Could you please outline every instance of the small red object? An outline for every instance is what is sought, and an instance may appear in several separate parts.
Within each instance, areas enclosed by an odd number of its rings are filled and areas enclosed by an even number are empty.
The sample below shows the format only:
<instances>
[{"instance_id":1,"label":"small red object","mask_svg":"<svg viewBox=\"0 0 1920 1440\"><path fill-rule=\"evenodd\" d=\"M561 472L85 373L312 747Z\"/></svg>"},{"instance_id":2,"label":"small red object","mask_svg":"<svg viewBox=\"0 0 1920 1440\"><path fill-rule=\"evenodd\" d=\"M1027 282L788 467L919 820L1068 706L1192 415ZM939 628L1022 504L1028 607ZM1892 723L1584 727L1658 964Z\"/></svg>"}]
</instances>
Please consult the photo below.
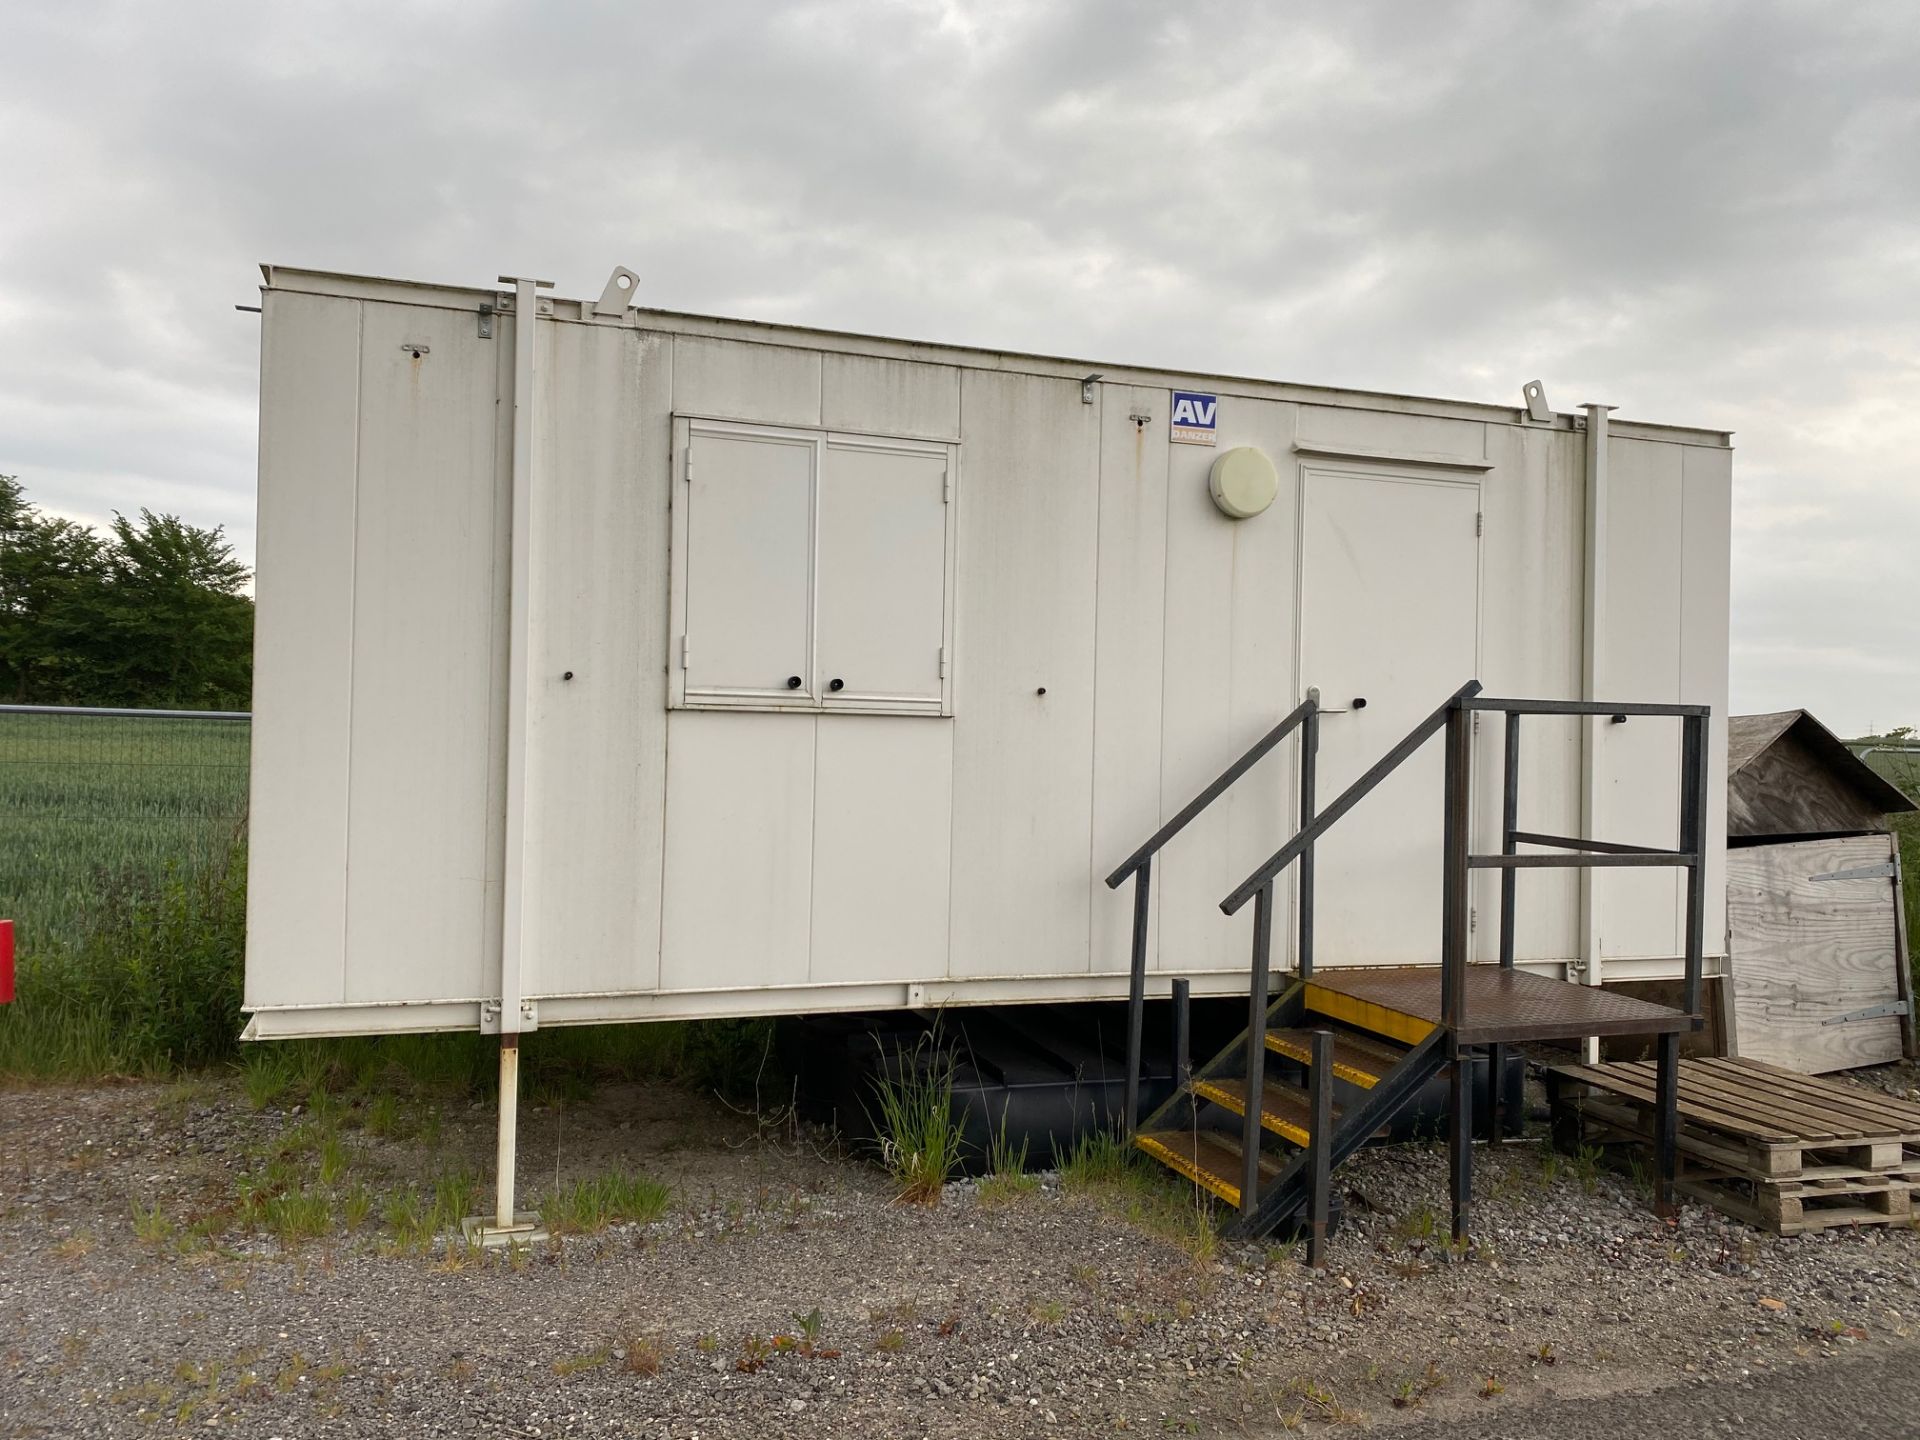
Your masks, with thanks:
<instances>
[{"instance_id":1,"label":"small red object","mask_svg":"<svg viewBox=\"0 0 1920 1440\"><path fill-rule=\"evenodd\" d=\"M0 1004L12 1003L14 997L14 922L10 920L0 920Z\"/></svg>"}]
</instances>

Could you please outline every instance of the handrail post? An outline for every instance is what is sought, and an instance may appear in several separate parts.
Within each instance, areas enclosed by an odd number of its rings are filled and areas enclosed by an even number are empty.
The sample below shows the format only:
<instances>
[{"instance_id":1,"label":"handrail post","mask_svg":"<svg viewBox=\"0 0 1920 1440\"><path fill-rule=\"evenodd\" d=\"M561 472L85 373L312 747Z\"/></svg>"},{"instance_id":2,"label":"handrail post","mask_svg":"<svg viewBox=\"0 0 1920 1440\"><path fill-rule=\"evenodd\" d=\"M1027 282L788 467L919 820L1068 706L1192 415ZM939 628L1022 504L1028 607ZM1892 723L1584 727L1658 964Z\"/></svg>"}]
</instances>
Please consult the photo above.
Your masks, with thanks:
<instances>
[{"instance_id":1,"label":"handrail post","mask_svg":"<svg viewBox=\"0 0 1920 1440\"><path fill-rule=\"evenodd\" d=\"M1682 720L1682 799L1678 848L1693 855L1687 874L1685 956L1685 1002L1688 1013L1699 1023L1702 1007L1702 972L1704 941L1704 888L1707 847L1705 816L1708 808L1707 715L1691 715Z\"/></svg>"},{"instance_id":2,"label":"handrail post","mask_svg":"<svg viewBox=\"0 0 1920 1440\"><path fill-rule=\"evenodd\" d=\"M1517 711L1506 714L1503 778L1502 853L1509 856L1517 852L1520 720L1521 716ZM1500 964L1503 969L1512 969L1515 957L1516 869L1508 868L1501 873Z\"/></svg>"},{"instance_id":3,"label":"handrail post","mask_svg":"<svg viewBox=\"0 0 1920 1440\"><path fill-rule=\"evenodd\" d=\"M1308 845L1299 855L1297 973L1301 979L1309 978L1313 972L1314 952L1314 846ZM1300 791L1300 825L1303 829L1312 824L1316 813L1316 781L1319 720L1317 691L1310 691L1308 699L1313 706L1304 717L1301 728Z\"/></svg>"},{"instance_id":4,"label":"handrail post","mask_svg":"<svg viewBox=\"0 0 1920 1440\"><path fill-rule=\"evenodd\" d=\"M1173 1082L1176 1096L1187 1095L1191 1103L1192 1067L1190 1049L1190 981L1184 978L1175 978L1171 984L1173 1060Z\"/></svg>"},{"instance_id":5,"label":"handrail post","mask_svg":"<svg viewBox=\"0 0 1920 1440\"><path fill-rule=\"evenodd\" d=\"M1242 1214L1251 1214L1257 1204L1263 1116L1263 1091L1270 954L1275 881L1269 879L1255 897L1249 1004L1249 1019L1245 1051L1242 1183L1240 1197Z\"/></svg>"},{"instance_id":6,"label":"handrail post","mask_svg":"<svg viewBox=\"0 0 1920 1440\"><path fill-rule=\"evenodd\" d=\"M1333 1036L1331 1030L1320 1028L1313 1032L1311 1050L1312 1064L1309 1079L1309 1203L1308 1266L1317 1270L1325 1266L1325 1249L1329 1224L1331 1155L1333 1147L1332 1099L1333 1095Z\"/></svg>"},{"instance_id":7,"label":"handrail post","mask_svg":"<svg viewBox=\"0 0 1920 1440\"><path fill-rule=\"evenodd\" d=\"M1138 1123L1142 1059L1146 961L1150 898L1151 862L1149 858L1141 862L1135 874L1127 1039L1127 1063L1123 1133L1130 1136Z\"/></svg>"},{"instance_id":8,"label":"handrail post","mask_svg":"<svg viewBox=\"0 0 1920 1440\"><path fill-rule=\"evenodd\" d=\"M1450 1030L1458 1030L1464 1024L1468 951L1469 822L1471 787L1471 714L1465 707L1456 703L1447 715L1445 729L1442 923L1443 1025Z\"/></svg>"}]
</instances>

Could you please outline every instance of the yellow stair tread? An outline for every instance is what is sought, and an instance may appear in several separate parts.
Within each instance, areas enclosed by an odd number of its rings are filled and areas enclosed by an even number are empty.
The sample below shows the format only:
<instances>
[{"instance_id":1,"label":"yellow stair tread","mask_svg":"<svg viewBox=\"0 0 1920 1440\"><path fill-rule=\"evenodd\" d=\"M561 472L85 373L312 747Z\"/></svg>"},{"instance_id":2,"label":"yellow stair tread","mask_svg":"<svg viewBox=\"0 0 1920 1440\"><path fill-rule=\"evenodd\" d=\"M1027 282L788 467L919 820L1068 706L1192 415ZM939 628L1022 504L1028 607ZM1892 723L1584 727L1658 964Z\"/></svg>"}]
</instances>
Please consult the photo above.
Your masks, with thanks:
<instances>
[{"instance_id":1,"label":"yellow stair tread","mask_svg":"<svg viewBox=\"0 0 1920 1440\"><path fill-rule=\"evenodd\" d=\"M1166 1130L1137 1134L1137 1147L1234 1207L1239 1207L1244 1153L1237 1138L1220 1131L1202 1130ZM1263 1187L1279 1175L1282 1163L1274 1157L1262 1154L1259 1164Z\"/></svg>"},{"instance_id":2,"label":"yellow stair tread","mask_svg":"<svg viewBox=\"0 0 1920 1440\"><path fill-rule=\"evenodd\" d=\"M1336 1077L1369 1089L1388 1073L1407 1052L1361 1036L1343 1032L1335 1032L1333 1038L1333 1068ZM1304 1064L1311 1064L1313 1033L1312 1029L1270 1029L1265 1037L1268 1050Z\"/></svg>"},{"instance_id":3,"label":"yellow stair tread","mask_svg":"<svg viewBox=\"0 0 1920 1440\"><path fill-rule=\"evenodd\" d=\"M1269 1078L1263 1081L1261 1103L1263 1127L1302 1147L1309 1143L1311 1126L1310 1098L1305 1090ZM1235 1078L1197 1080L1193 1087L1196 1094L1237 1114L1245 1115L1246 1087L1244 1079ZM1339 1106L1334 1106L1335 1121L1339 1117Z\"/></svg>"},{"instance_id":4,"label":"yellow stair tread","mask_svg":"<svg viewBox=\"0 0 1920 1440\"><path fill-rule=\"evenodd\" d=\"M1354 1028L1388 1040L1412 1046L1426 1039L1436 1027L1433 1022L1421 1016L1392 1008L1309 979L1305 987L1305 1003L1308 1010Z\"/></svg>"}]
</instances>

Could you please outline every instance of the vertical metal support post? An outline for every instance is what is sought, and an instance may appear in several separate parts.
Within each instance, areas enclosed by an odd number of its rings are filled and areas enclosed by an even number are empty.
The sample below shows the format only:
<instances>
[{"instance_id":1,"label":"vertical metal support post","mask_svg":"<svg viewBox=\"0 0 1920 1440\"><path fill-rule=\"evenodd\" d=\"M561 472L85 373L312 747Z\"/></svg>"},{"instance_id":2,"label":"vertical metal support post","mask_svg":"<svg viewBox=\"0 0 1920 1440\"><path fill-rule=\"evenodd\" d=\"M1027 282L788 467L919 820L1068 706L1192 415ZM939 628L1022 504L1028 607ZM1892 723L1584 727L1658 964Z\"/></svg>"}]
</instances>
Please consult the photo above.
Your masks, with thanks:
<instances>
[{"instance_id":1,"label":"vertical metal support post","mask_svg":"<svg viewBox=\"0 0 1920 1440\"><path fill-rule=\"evenodd\" d=\"M1302 980L1310 977L1313 971L1314 949L1314 847L1308 846L1298 857L1299 914L1298 921L1297 973ZM1319 716L1316 691L1308 699L1317 701L1301 722L1300 783L1300 826L1304 829L1316 816L1316 783Z\"/></svg>"},{"instance_id":2,"label":"vertical metal support post","mask_svg":"<svg viewBox=\"0 0 1920 1440\"><path fill-rule=\"evenodd\" d=\"M500 1036L498 1119L496 1166L495 1229L509 1232L516 1226L515 1187L519 1053L519 1034L511 1033Z\"/></svg>"},{"instance_id":3,"label":"vertical metal support post","mask_svg":"<svg viewBox=\"0 0 1920 1440\"><path fill-rule=\"evenodd\" d=\"M1240 1200L1242 1214L1251 1214L1257 1205L1262 1138L1263 1092L1272 918L1275 882L1270 879L1255 896L1248 1025L1245 1052L1243 1144L1243 1167Z\"/></svg>"},{"instance_id":4,"label":"vertical metal support post","mask_svg":"<svg viewBox=\"0 0 1920 1440\"><path fill-rule=\"evenodd\" d=\"M1677 1156L1678 1033L1670 1032L1658 1036L1657 1053L1655 1135L1655 1212L1663 1216L1671 1215L1674 1210L1673 1194Z\"/></svg>"},{"instance_id":5,"label":"vertical metal support post","mask_svg":"<svg viewBox=\"0 0 1920 1440\"><path fill-rule=\"evenodd\" d=\"M1139 1121L1139 1096L1142 1061L1145 986L1150 897L1151 859L1142 861L1135 877L1127 1039L1127 1066L1125 1090L1123 1133L1131 1136Z\"/></svg>"},{"instance_id":6,"label":"vertical metal support post","mask_svg":"<svg viewBox=\"0 0 1920 1440\"><path fill-rule=\"evenodd\" d=\"M1456 1244L1466 1241L1469 1235L1469 1217L1471 1192L1473 1115L1473 1087L1471 1081L1471 1053L1455 1043L1450 1076L1451 1098L1450 1177L1451 1205L1451 1235Z\"/></svg>"},{"instance_id":7,"label":"vertical metal support post","mask_svg":"<svg viewBox=\"0 0 1920 1440\"><path fill-rule=\"evenodd\" d=\"M1507 1060L1507 1050L1503 1044L1495 1043L1486 1048L1489 1083L1489 1145L1496 1146L1502 1144L1505 1113L1504 1076Z\"/></svg>"},{"instance_id":8,"label":"vertical metal support post","mask_svg":"<svg viewBox=\"0 0 1920 1440\"><path fill-rule=\"evenodd\" d=\"M1457 705L1449 712L1445 732L1442 944L1443 1026L1456 1031L1465 1021L1469 928L1469 823L1471 787L1471 714L1465 707Z\"/></svg>"},{"instance_id":9,"label":"vertical metal support post","mask_svg":"<svg viewBox=\"0 0 1920 1440\"><path fill-rule=\"evenodd\" d=\"M1315 1029L1312 1039L1309 1101L1310 1113L1308 1158L1309 1178L1309 1208L1308 1265L1316 1269L1324 1267L1330 1207L1330 1176L1333 1141L1332 1099L1333 1095L1333 1037L1330 1029Z\"/></svg>"},{"instance_id":10,"label":"vertical metal support post","mask_svg":"<svg viewBox=\"0 0 1920 1440\"><path fill-rule=\"evenodd\" d=\"M1704 940L1705 869L1707 861L1706 815L1708 806L1708 775L1707 716L1684 716L1682 723L1682 794L1679 847L1691 854L1692 862L1686 871L1685 1006L1698 1028L1702 1023L1702 975Z\"/></svg>"},{"instance_id":11,"label":"vertical metal support post","mask_svg":"<svg viewBox=\"0 0 1920 1440\"><path fill-rule=\"evenodd\" d=\"M1190 1045L1190 982L1184 978L1176 978L1171 982L1174 1072L1175 1094L1188 1094L1192 1076Z\"/></svg>"},{"instance_id":12,"label":"vertical metal support post","mask_svg":"<svg viewBox=\"0 0 1920 1440\"><path fill-rule=\"evenodd\" d=\"M1521 716L1517 711L1506 714L1503 774L1502 855L1513 855L1518 851L1514 836L1518 826L1519 750ZM1501 871L1499 959L1502 969L1512 969L1514 962L1517 870L1507 867Z\"/></svg>"}]
</instances>

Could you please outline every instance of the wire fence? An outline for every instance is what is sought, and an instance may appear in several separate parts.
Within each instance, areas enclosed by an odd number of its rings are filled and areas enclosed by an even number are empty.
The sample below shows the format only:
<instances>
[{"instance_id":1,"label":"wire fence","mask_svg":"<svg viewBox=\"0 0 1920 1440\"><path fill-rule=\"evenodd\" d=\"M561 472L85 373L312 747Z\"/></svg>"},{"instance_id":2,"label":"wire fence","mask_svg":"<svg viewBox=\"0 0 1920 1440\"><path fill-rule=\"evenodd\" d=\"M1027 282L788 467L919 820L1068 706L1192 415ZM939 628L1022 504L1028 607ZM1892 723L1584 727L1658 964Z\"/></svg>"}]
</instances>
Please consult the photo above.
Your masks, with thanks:
<instances>
[{"instance_id":1,"label":"wire fence","mask_svg":"<svg viewBox=\"0 0 1920 1440\"><path fill-rule=\"evenodd\" d=\"M0 705L0 917L14 920L21 955L44 954L76 938L109 888L189 870L225 856L247 816L250 716L243 712L99 710Z\"/></svg>"},{"instance_id":2,"label":"wire fence","mask_svg":"<svg viewBox=\"0 0 1920 1440\"><path fill-rule=\"evenodd\" d=\"M1848 742L1855 754L1884 779L1888 781L1910 798L1920 802L1920 742L1873 740Z\"/></svg>"}]
</instances>

